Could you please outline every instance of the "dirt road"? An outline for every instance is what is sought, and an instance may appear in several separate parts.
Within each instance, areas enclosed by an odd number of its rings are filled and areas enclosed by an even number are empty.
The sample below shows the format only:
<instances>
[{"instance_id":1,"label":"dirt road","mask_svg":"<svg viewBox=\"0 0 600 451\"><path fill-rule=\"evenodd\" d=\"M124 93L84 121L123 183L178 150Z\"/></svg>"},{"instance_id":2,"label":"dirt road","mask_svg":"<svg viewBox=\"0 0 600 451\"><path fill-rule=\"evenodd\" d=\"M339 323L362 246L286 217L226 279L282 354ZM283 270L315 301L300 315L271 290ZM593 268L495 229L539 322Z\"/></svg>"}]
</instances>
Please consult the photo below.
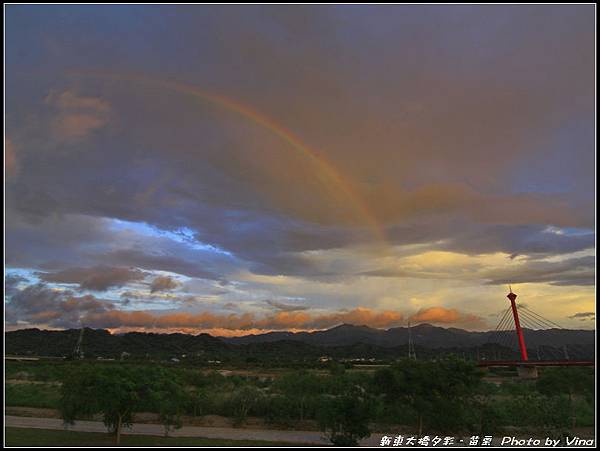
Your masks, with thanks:
<instances>
[{"instance_id":1,"label":"dirt road","mask_svg":"<svg viewBox=\"0 0 600 451\"><path fill-rule=\"evenodd\" d=\"M179 429L170 433L171 436L186 437L198 437L214 439L253 440L304 444L327 445L331 444L317 431L302 431L222 427L184 426ZM96 432L105 433L106 429L101 421L78 421L74 424L65 428L60 418L46 418L5 415L5 427L32 428L58 430L69 430L83 432ZM164 429L160 424L134 423L132 427L124 430L123 434L151 435L160 436L164 435ZM379 447L384 433L373 433L370 437L360 442L360 446L368 446ZM579 428L573 432L575 436L594 440L594 428ZM453 446L466 446L469 442L469 437L456 438ZM502 436L494 436L492 444L499 447ZM522 434L515 434L515 438L527 440L532 437ZM561 442L561 447L566 444ZM390 438L394 438L393 433ZM543 439L545 437L535 437Z\"/></svg>"},{"instance_id":2,"label":"dirt road","mask_svg":"<svg viewBox=\"0 0 600 451\"><path fill-rule=\"evenodd\" d=\"M171 436L212 438L219 439L258 440L310 444L327 445L328 443L322 436L321 432L311 431L284 431L280 430L231 428L213 427L185 426L170 433ZM65 430L62 420L54 418L44 418L9 416L5 416L5 426L12 427ZM164 430L161 425L151 424L134 423L132 427L124 430L123 434L154 435L164 435ZM102 422L90 421L78 421L73 425L67 426L67 430L86 432L107 432ZM378 445L380 435L375 435L361 443L361 445Z\"/></svg>"}]
</instances>

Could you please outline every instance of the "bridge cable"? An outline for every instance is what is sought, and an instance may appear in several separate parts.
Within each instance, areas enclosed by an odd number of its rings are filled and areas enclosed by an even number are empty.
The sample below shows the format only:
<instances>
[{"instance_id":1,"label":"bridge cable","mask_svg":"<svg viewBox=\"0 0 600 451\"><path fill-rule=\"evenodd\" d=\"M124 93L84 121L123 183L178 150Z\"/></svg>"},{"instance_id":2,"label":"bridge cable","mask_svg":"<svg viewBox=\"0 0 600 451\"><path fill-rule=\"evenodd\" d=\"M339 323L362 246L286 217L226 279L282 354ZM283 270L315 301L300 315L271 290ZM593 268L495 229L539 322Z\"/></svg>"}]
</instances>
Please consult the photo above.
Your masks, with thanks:
<instances>
[{"instance_id":1,"label":"bridge cable","mask_svg":"<svg viewBox=\"0 0 600 451\"><path fill-rule=\"evenodd\" d=\"M509 331L509 327L511 319L509 315L511 308L509 307L503 320L501 324L499 324L499 329L497 335L494 337L499 345L504 347L508 347L511 345L506 341L509 340L507 332Z\"/></svg>"},{"instance_id":2,"label":"bridge cable","mask_svg":"<svg viewBox=\"0 0 600 451\"><path fill-rule=\"evenodd\" d=\"M540 330L545 330L547 326L539 320L532 316L532 315L528 313L524 310L522 310L521 313L521 317L522 317L524 321L523 320L524 324L528 320L529 324L533 324Z\"/></svg>"},{"instance_id":3,"label":"bridge cable","mask_svg":"<svg viewBox=\"0 0 600 451\"><path fill-rule=\"evenodd\" d=\"M496 327L495 332L497 332L502 326L510 310L510 306L509 308L505 310L503 315L502 316L500 321Z\"/></svg>"},{"instance_id":4,"label":"bridge cable","mask_svg":"<svg viewBox=\"0 0 600 451\"><path fill-rule=\"evenodd\" d=\"M514 335L513 333L514 329L512 325L512 317L509 315L506 322L504 327L503 338L501 342L503 346L512 350L515 345Z\"/></svg>"},{"instance_id":5,"label":"bridge cable","mask_svg":"<svg viewBox=\"0 0 600 451\"><path fill-rule=\"evenodd\" d=\"M487 343L497 342L497 338L498 339L504 325L509 309L507 309L502 316L501 319L496 327L496 328L488 337Z\"/></svg>"},{"instance_id":6,"label":"bridge cable","mask_svg":"<svg viewBox=\"0 0 600 451\"><path fill-rule=\"evenodd\" d=\"M495 329L488 337L486 344L495 344L501 348L505 347L504 343L505 339L505 329L507 325L510 320L510 315L511 307L509 306L502 315L500 320Z\"/></svg>"},{"instance_id":7,"label":"bridge cable","mask_svg":"<svg viewBox=\"0 0 600 451\"><path fill-rule=\"evenodd\" d=\"M535 316L546 323L550 324L554 327L561 329L565 329L563 327L552 321L544 317L524 306L522 306L522 308L531 314Z\"/></svg>"},{"instance_id":8,"label":"bridge cable","mask_svg":"<svg viewBox=\"0 0 600 451\"><path fill-rule=\"evenodd\" d=\"M542 316L524 306L518 306L524 318L529 318L529 320L540 326L542 330L557 328L560 330L566 330L566 329L554 322L545 318ZM575 353L576 354L586 355L587 351L584 345L573 343L571 344L565 344L564 346L568 351L571 350L571 354ZM554 357L556 352L562 357L561 352L551 345L550 349L553 356ZM546 346L542 348L548 352Z\"/></svg>"},{"instance_id":9,"label":"bridge cable","mask_svg":"<svg viewBox=\"0 0 600 451\"><path fill-rule=\"evenodd\" d=\"M510 315L505 323L503 333L501 334L500 345L503 347L510 349L511 351L515 349L516 339L514 335L514 330L511 325L511 320Z\"/></svg>"}]
</instances>

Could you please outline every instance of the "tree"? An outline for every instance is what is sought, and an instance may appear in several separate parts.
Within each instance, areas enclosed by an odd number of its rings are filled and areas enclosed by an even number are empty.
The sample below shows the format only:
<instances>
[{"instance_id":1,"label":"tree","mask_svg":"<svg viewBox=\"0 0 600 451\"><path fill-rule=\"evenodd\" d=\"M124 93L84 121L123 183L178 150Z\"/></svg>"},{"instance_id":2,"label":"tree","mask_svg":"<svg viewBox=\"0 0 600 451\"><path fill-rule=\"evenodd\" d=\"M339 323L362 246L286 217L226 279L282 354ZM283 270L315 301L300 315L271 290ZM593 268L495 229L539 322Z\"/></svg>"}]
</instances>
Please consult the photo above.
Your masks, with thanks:
<instances>
[{"instance_id":1,"label":"tree","mask_svg":"<svg viewBox=\"0 0 600 451\"><path fill-rule=\"evenodd\" d=\"M181 416L186 402L186 394L180 384L171 379L163 379L157 381L154 390L154 401L159 414L159 418L164 427L165 433L166 438L172 430L181 428L182 424Z\"/></svg>"},{"instance_id":2,"label":"tree","mask_svg":"<svg viewBox=\"0 0 600 451\"><path fill-rule=\"evenodd\" d=\"M304 421L307 400L312 397L317 396L320 392L322 388L321 379L317 376L306 371L299 371L301 372L284 375L277 383L277 388L293 402L297 405L298 409L299 419Z\"/></svg>"},{"instance_id":3,"label":"tree","mask_svg":"<svg viewBox=\"0 0 600 451\"><path fill-rule=\"evenodd\" d=\"M246 420L247 416L251 409L255 406L262 396L261 391L255 387L250 385L244 385L235 392L231 400L233 404L234 422L234 426L241 426Z\"/></svg>"},{"instance_id":4,"label":"tree","mask_svg":"<svg viewBox=\"0 0 600 451\"><path fill-rule=\"evenodd\" d=\"M371 415L371 407L361 394L356 393L349 393L339 396L323 395L320 403L321 407L318 412L317 417L320 428L331 443L337 446L357 446L360 439L366 438L370 435L369 422Z\"/></svg>"},{"instance_id":5,"label":"tree","mask_svg":"<svg viewBox=\"0 0 600 451\"><path fill-rule=\"evenodd\" d=\"M329 369L329 373L333 376L340 376L344 374L346 369L344 365L340 363L335 361L331 361L328 366Z\"/></svg>"},{"instance_id":6,"label":"tree","mask_svg":"<svg viewBox=\"0 0 600 451\"><path fill-rule=\"evenodd\" d=\"M144 408L158 408L159 414L165 425L166 432L180 424L180 413L183 406L183 398L181 386L161 369L139 368L117 365L83 365L72 369L62 381L61 396L59 407L64 423L73 424L75 419L101 413L105 426L115 435L117 444L119 444L123 427L131 425L134 413Z\"/></svg>"},{"instance_id":7,"label":"tree","mask_svg":"<svg viewBox=\"0 0 600 451\"><path fill-rule=\"evenodd\" d=\"M295 402L287 396L279 395L272 395L267 398L265 417L268 423L288 427L292 427L297 419Z\"/></svg>"},{"instance_id":8,"label":"tree","mask_svg":"<svg viewBox=\"0 0 600 451\"><path fill-rule=\"evenodd\" d=\"M572 428L576 427L577 418L575 412L573 400L575 394L590 396L590 393L593 397L594 389L594 373L586 368L548 368L541 372L540 376L536 382L536 387L539 393L549 397L553 397L563 395L568 395L568 402Z\"/></svg>"},{"instance_id":9,"label":"tree","mask_svg":"<svg viewBox=\"0 0 600 451\"><path fill-rule=\"evenodd\" d=\"M564 396L543 396L534 391L514 398L510 404L510 415L515 423L521 426L529 426L535 429L541 434L554 438L563 438L567 433L569 426L570 419L568 401Z\"/></svg>"},{"instance_id":10,"label":"tree","mask_svg":"<svg viewBox=\"0 0 600 451\"><path fill-rule=\"evenodd\" d=\"M82 416L88 416L98 413L103 414L103 421L107 428L115 434L117 444L119 444L122 428L132 423L133 413L140 398L139 388L130 373L126 368L119 367L113 368L86 366L74 370L63 381L61 390L60 411L65 423L73 424L76 418Z\"/></svg>"},{"instance_id":11,"label":"tree","mask_svg":"<svg viewBox=\"0 0 600 451\"><path fill-rule=\"evenodd\" d=\"M498 390L492 383L482 383L476 390L474 395L467 406L469 412L467 413L468 421L470 424L470 432L476 433L480 435L491 435L502 431L503 425L503 419L501 413L501 405L496 397Z\"/></svg>"},{"instance_id":12,"label":"tree","mask_svg":"<svg viewBox=\"0 0 600 451\"><path fill-rule=\"evenodd\" d=\"M192 414L195 417L201 414L204 410L207 402L206 397L206 393L204 389L201 390L196 388L188 394L186 405L188 406L188 412Z\"/></svg>"},{"instance_id":13,"label":"tree","mask_svg":"<svg viewBox=\"0 0 600 451\"><path fill-rule=\"evenodd\" d=\"M475 394L475 389L479 386L482 375L474 366L463 361L452 359L443 361L431 362L423 362L410 360L402 361L388 368L380 370L375 374L373 381L375 391L383 394L388 403L404 403L415 412L418 435L421 436L425 426L434 427L440 431L446 430L450 431L466 426L468 406Z\"/></svg>"}]
</instances>

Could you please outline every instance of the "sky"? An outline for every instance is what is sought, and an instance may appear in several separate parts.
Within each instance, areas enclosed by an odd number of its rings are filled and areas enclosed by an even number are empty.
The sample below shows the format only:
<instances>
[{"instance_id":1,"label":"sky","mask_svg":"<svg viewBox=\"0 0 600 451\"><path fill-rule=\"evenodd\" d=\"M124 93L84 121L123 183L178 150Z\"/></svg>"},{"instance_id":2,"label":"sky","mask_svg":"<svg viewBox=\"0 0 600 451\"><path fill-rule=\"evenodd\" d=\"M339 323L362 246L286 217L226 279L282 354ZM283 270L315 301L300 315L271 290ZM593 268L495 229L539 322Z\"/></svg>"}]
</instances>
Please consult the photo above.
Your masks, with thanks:
<instances>
[{"instance_id":1,"label":"sky","mask_svg":"<svg viewBox=\"0 0 600 451\"><path fill-rule=\"evenodd\" d=\"M403 6L285 5L281 6L9 5L5 7L5 327L62 329L85 326L115 331L187 332L231 336L279 330L319 330L345 323L387 328L423 323L474 330L494 329L507 306L509 283L525 306L566 328L595 328L595 6L439 5Z\"/></svg>"}]
</instances>

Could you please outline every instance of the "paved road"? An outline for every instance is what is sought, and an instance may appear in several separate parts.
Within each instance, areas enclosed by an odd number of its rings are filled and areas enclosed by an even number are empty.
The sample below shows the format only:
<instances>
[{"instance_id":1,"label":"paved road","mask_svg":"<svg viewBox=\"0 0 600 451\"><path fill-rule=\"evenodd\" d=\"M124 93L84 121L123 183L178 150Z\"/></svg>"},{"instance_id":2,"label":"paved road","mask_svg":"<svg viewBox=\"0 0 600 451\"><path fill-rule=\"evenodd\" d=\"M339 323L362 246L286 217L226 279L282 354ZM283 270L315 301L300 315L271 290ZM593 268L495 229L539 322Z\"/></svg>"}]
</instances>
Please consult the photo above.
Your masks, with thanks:
<instances>
[{"instance_id":1,"label":"paved road","mask_svg":"<svg viewBox=\"0 0 600 451\"><path fill-rule=\"evenodd\" d=\"M185 426L170 433L171 436L212 438L217 439L254 440L325 445L329 443L322 437L322 433L315 431L298 431L212 427ZM5 416L5 426L10 427L36 428L43 429L64 430L65 428L61 419L11 416ZM162 425L134 423L131 428L124 429L123 434L156 435L161 436L165 433ZM73 425L67 426L67 430L86 432L106 432L105 424L95 421L78 421ZM369 446L378 444L380 436L376 434L360 444Z\"/></svg>"}]
</instances>

